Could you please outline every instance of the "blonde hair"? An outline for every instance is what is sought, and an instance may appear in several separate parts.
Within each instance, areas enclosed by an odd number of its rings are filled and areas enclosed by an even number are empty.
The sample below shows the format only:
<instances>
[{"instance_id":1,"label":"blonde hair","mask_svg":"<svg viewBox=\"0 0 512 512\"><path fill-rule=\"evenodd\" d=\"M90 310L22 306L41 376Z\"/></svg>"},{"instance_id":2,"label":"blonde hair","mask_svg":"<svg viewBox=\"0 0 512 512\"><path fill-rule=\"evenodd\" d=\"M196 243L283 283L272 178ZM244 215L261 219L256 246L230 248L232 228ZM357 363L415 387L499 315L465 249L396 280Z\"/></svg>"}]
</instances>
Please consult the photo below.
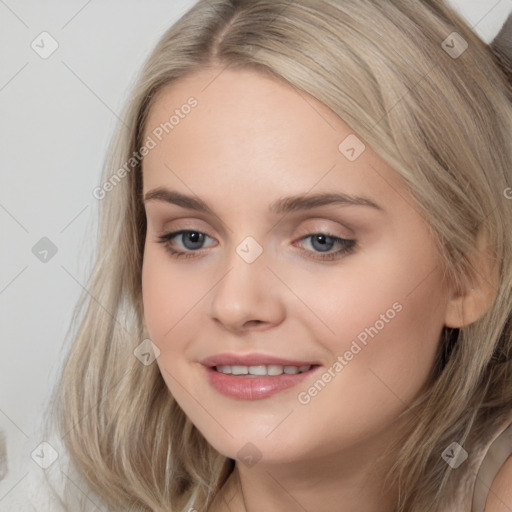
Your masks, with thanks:
<instances>
[{"instance_id":1,"label":"blonde hair","mask_svg":"<svg viewBox=\"0 0 512 512\"><path fill-rule=\"evenodd\" d=\"M334 111L403 177L417 206L430 224L448 279L462 290L481 277L471 260L479 233L485 235L490 263L496 270L495 295L489 309L478 321L459 329L444 329L429 383L408 410L414 413L396 448L396 461L391 477L400 490L396 512L438 511L452 481L461 478L439 456L454 439L469 450L491 426L512 408L512 202L503 191L512 185L512 93L501 61L451 9L438 0L296 0L201 0L165 33L147 61L129 101L105 165L104 182L110 180L142 146L147 115L160 89L199 69L215 65L255 69L311 95ZM156 364L142 365L133 351L146 337L141 294L141 272L146 222L142 200L142 162L135 164L102 197L96 264L74 315L79 326L52 403L51 416L84 483L115 510L166 511L205 510L233 469L234 461L219 454L190 422L169 392ZM450 55L441 44L455 31L469 44L461 56Z\"/></svg>"}]
</instances>

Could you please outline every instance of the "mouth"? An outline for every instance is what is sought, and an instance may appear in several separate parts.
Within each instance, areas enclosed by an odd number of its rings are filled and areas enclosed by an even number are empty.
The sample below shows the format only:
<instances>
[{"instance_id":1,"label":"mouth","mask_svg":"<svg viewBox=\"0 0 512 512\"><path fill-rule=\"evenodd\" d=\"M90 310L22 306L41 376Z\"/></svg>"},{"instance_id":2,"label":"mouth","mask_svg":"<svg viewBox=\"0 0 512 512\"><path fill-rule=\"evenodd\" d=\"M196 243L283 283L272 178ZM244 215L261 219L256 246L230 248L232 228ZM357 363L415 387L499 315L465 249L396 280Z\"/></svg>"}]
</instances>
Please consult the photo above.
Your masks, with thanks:
<instances>
[{"instance_id":1,"label":"mouth","mask_svg":"<svg viewBox=\"0 0 512 512\"><path fill-rule=\"evenodd\" d=\"M309 376L313 375L322 366L317 362L312 362L293 360L287 360L276 357L252 354L244 356L225 354L212 357L202 361L208 382L213 389L226 396L243 400L257 400L271 397L276 394L296 386Z\"/></svg>"},{"instance_id":2,"label":"mouth","mask_svg":"<svg viewBox=\"0 0 512 512\"><path fill-rule=\"evenodd\" d=\"M251 366L239 365L217 365L213 367L213 370L222 374L248 378L255 377L274 377L282 375L294 375L304 373L310 371L315 365L311 365L311 364L298 366L292 365L280 365L270 364L268 365L255 365Z\"/></svg>"}]
</instances>

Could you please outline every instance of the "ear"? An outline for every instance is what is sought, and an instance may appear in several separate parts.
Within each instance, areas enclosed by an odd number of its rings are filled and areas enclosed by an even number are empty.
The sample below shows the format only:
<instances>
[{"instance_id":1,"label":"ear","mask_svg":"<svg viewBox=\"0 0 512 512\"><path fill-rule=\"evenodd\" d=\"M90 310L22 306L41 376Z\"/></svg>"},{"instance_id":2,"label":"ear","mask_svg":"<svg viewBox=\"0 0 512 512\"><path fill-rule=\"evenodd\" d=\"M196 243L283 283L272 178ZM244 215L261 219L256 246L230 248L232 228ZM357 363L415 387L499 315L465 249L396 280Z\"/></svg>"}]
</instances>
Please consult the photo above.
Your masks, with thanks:
<instances>
[{"instance_id":1,"label":"ear","mask_svg":"<svg viewBox=\"0 0 512 512\"><path fill-rule=\"evenodd\" d=\"M470 263L470 271L462 285L452 287L445 315L445 326L453 328L460 328L468 325L478 320L488 311L497 293L498 273L490 254L488 250L487 239L483 231L480 231L477 236L475 249L469 257Z\"/></svg>"}]
</instances>

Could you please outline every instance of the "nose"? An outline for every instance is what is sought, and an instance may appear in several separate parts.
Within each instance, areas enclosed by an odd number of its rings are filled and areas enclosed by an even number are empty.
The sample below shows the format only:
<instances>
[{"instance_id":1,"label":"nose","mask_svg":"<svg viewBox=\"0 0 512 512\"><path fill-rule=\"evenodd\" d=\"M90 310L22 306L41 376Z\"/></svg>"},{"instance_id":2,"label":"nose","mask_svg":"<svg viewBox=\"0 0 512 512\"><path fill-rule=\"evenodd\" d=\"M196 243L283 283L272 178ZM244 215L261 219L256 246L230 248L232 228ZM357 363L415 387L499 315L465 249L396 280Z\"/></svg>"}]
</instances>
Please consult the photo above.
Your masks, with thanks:
<instances>
[{"instance_id":1,"label":"nose","mask_svg":"<svg viewBox=\"0 0 512 512\"><path fill-rule=\"evenodd\" d=\"M228 268L211 292L210 314L212 319L226 330L239 333L245 330L265 330L282 322L285 314L285 309L281 294L283 293L283 286L266 265L267 259L264 251L255 261L248 262L234 250L228 260Z\"/></svg>"}]
</instances>

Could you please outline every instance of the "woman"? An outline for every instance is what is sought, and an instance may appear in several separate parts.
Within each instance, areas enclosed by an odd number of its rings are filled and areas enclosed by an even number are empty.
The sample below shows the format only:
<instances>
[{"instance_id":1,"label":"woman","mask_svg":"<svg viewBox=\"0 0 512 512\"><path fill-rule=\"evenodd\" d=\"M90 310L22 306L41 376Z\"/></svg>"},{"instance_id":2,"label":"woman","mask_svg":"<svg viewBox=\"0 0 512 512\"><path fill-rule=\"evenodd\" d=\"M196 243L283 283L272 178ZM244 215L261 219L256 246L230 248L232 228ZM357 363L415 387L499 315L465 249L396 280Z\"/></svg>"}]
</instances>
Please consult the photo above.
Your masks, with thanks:
<instances>
[{"instance_id":1,"label":"woman","mask_svg":"<svg viewBox=\"0 0 512 512\"><path fill-rule=\"evenodd\" d=\"M506 44L491 51L451 9L440 1L270 0L201 0L164 35L147 62L128 105L96 198L103 202L97 263L82 302L83 316L55 398L55 420L83 489L90 488L113 510L230 510L500 511L512 506L505 489L511 487L512 354L512 110Z\"/></svg>"}]
</instances>

